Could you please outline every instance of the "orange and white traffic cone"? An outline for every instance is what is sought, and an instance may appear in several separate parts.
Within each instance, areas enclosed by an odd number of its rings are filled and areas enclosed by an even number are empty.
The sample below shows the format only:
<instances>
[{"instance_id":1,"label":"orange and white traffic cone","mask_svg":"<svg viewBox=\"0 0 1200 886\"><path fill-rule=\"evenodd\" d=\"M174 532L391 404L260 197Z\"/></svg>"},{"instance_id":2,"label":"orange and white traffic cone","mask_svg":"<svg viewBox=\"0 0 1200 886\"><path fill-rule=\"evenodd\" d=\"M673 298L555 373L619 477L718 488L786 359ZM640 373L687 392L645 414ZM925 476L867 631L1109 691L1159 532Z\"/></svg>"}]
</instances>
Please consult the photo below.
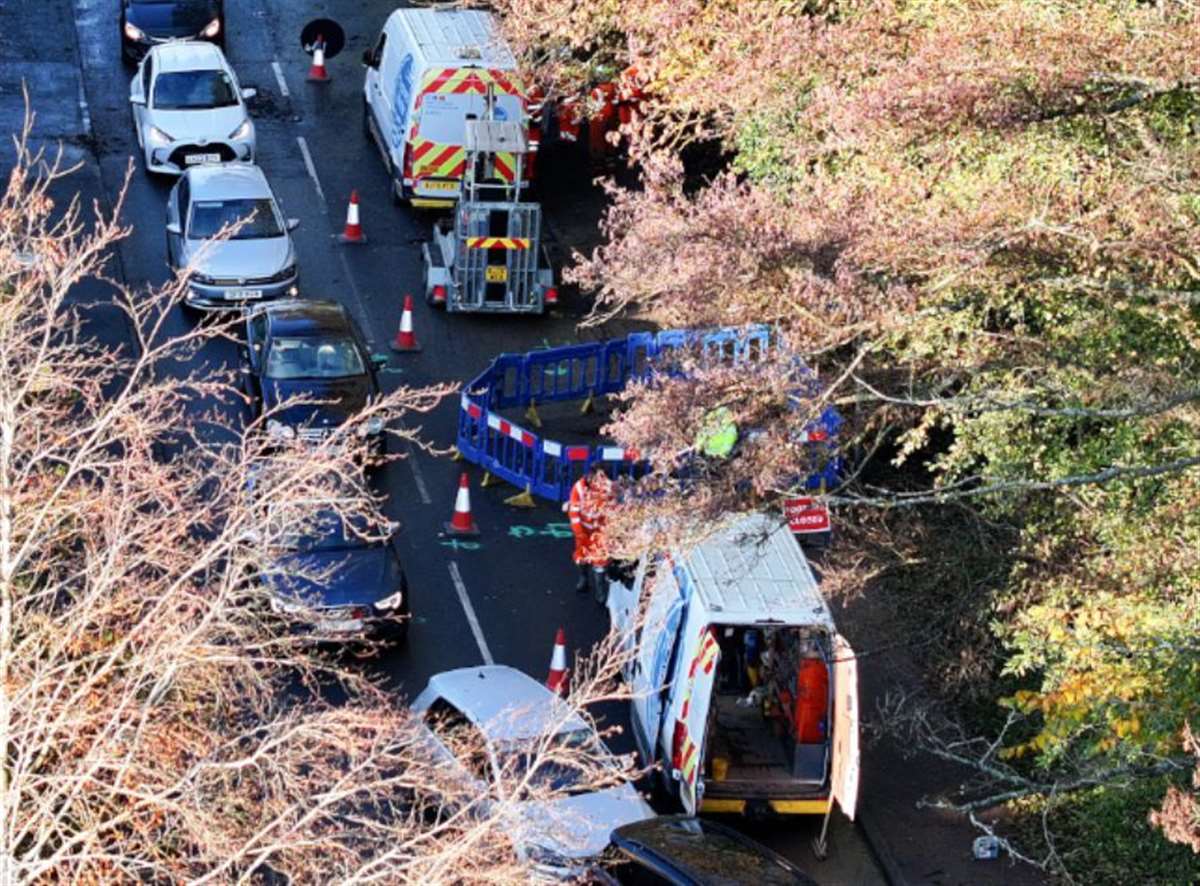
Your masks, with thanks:
<instances>
[{"instance_id":1,"label":"orange and white traffic cone","mask_svg":"<svg viewBox=\"0 0 1200 886\"><path fill-rule=\"evenodd\" d=\"M406 295L399 327L396 335L389 347L394 351L400 353L420 352L422 349L415 336L413 329L413 300L411 295Z\"/></svg>"},{"instance_id":2,"label":"orange and white traffic cone","mask_svg":"<svg viewBox=\"0 0 1200 886\"><path fill-rule=\"evenodd\" d=\"M556 634L548 675L545 686L559 696L565 697L569 692L569 672L566 662L565 631L560 626Z\"/></svg>"},{"instance_id":3,"label":"orange and white traffic cone","mask_svg":"<svg viewBox=\"0 0 1200 886\"><path fill-rule=\"evenodd\" d=\"M454 511L451 521L443 525L445 534L461 537L465 536L470 537L478 536L480 532L473 519L470 506L469 481L467 473L463 472L460 476L459 486L457 492Z\"/></svg>"},{"instance_id":4,"label":"orange and white traffic cone","mask_svg":"<svg viewBox=\"0 0 1200 886\"><path fill-rule=\"evenodd\" d=\"M359 213L359 203L357 190L352 190L348 206L345 227L339 238L342 243L363 243L367 241L362 229Z\"/></svg>"},{"instance_id":5,"label":"orange and white traffic cone","mask_svg":"<svg viewBox=\"0 0 1200 886\"><path fill-rule=\"evenodd\" d=\"M323 36L318 36L313 48L313 60L307 78L308 82L321 83L326 83L330 82L331 78L326 69L325 64L325 45Z\"/></svg>"}]
</instances>

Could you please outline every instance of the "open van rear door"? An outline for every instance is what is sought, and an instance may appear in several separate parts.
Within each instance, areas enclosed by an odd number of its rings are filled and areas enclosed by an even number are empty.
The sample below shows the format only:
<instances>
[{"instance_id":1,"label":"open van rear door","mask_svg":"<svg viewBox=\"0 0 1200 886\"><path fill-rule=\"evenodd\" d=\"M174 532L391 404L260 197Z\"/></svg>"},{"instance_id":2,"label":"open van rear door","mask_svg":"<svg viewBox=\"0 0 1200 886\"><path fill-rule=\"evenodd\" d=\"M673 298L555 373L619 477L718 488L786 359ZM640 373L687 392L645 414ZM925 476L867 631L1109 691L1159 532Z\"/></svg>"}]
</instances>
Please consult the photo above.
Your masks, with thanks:
<instances>
[{"instance_id":1,"label":"open van rear door","mask_svg":"<svg viewBox=\"0 0 1200 886\"><path fill-rule=\"evenodd\" d=\"M859 706L856 656L848 642L838 634L834 636L834 684L835 700L833 731L833 756L831 786L831 794L848 818L854 820L860 777L859 722Z\"/></svg>"},{"instance_id":2,"label":"open van rear door","mask_svg":"<svg viewBox=\"0 0 1200 886\"><path fill-rule=\"evenodd\" d=\"M682 681L682 701L676 714L672 746L672 773L678 784L681 803L688 814L695 815L698 809L698 785L702 780L705 738L720 650L714 627L702 624L699 634L685 650L691 653L691 658L683 662Z\"/></svg>"}]
</instances>

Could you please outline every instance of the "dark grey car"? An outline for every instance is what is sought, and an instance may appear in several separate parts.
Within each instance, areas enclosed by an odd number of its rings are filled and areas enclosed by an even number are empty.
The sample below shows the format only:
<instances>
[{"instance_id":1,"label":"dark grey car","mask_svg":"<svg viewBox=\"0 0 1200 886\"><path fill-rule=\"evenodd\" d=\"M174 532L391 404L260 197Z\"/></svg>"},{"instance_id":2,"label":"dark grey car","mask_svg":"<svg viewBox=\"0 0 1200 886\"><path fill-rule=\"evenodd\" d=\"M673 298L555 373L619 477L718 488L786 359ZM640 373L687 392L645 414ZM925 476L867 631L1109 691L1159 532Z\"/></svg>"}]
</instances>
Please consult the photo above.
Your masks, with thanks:
<instances>
[{"instance_id":1,"label":"dark grey car","mask_svg":"<svg viewBox=\"0 0 1200 886\"><path fill-rule=\"evenodd\" d=\"M193 268L185 302L191 308L206 310L231 308L298 295L298 274L295 251L290 233L298 224L298 220L284 218L262 170L251 164L202 165L187 169L171 191L167 207L167 260L172 269Z\"/></svg>"}]
</instances>

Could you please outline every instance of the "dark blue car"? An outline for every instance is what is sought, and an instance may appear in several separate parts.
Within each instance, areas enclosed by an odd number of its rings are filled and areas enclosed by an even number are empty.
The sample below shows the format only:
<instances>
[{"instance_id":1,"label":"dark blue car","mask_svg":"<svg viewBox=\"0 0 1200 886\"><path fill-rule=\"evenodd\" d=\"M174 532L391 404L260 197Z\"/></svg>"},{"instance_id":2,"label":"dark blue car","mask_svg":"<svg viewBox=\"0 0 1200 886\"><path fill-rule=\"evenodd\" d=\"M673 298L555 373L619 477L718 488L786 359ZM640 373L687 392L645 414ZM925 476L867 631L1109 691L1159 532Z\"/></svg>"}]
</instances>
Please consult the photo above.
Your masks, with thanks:
<instances>
[{"instance_id":1,"label":"dark blue car","mask_svg":"<svg viewBox=\"0 0 1200 886\"><path fill-rule=\"evenodd\" d=\"M268 415L264 429L272 440L281 443L296 439L319 444L381 394L375 370L387 362L387 355L371 356L362 335L346 309L336 302L300 299L273 302L249 313L246 322L246 346L243 351L242 380L255 420ZM381 456L386 452L385 421L378 414L362 422L354 431L367 439L371 454ZM288 402L300 398L304 403Z\"/></svg>"},{"instance_id":2,"label":"dark blue car","mask_svg":"<svg viewBox=\"0 0 1200 886\"><path fill-rule=\"evenodd\" d=\"M140 61L153 45L171 40L201 40L214 43L223 48L226 28L223 0L121 0L120 31L123 58L130 63Z\"/></svg>"},{"instance_id":3,"label":"dark blue car","mask_svg":"<svg viewBox=\"0 0 1200 886\"><path fill-rule=\"evenodd\" d=\"M398 640L406 635L410 612L409 591L406 576L390 535L385 539L365 525L341 519L333 509L319 512L308 534L294 539L261 576L271 595L271 607L276 613L289 619L295 628L317 641Z\"/></svg>"}]
</instances>

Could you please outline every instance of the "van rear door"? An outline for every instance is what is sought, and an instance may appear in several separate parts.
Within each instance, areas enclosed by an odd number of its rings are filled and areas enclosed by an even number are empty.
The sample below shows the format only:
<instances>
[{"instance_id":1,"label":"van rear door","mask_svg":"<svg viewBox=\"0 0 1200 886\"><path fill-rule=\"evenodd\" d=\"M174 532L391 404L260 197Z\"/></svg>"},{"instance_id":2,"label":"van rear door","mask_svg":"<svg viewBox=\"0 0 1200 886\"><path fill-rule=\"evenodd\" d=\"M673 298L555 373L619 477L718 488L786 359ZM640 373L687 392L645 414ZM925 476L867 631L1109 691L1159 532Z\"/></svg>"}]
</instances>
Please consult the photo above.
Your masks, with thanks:
<instances>
[{"instance_id":1,"label":"van rear door","mask_svg":"<svg viewBox=\"0 0 1200 886\"><path fill-rule=\"evenodd\" d=\"M706 730L720 651L714 627L702 623L693 644L686 648L692 657L682 663L680 686L682 691L682 699L676 712L672 750L672 773L678 782L681 803L688 814L695 815L698 808L698 785L702 780Z\"/></svg>"},{"instance_id":2,"label":"van rear door","mask_svg":"<svg viewBox=\"0 0 1200 886\"><path fill-rule=\"evenodd\" d=\"M833 759L831 781L831 794L848 818L853 820L855 816L860 774L859 731L859 706L856 656L848 642L838 634L834 636L834 683L835 701L833 731Z\"/></svg>"}]
</instances>

